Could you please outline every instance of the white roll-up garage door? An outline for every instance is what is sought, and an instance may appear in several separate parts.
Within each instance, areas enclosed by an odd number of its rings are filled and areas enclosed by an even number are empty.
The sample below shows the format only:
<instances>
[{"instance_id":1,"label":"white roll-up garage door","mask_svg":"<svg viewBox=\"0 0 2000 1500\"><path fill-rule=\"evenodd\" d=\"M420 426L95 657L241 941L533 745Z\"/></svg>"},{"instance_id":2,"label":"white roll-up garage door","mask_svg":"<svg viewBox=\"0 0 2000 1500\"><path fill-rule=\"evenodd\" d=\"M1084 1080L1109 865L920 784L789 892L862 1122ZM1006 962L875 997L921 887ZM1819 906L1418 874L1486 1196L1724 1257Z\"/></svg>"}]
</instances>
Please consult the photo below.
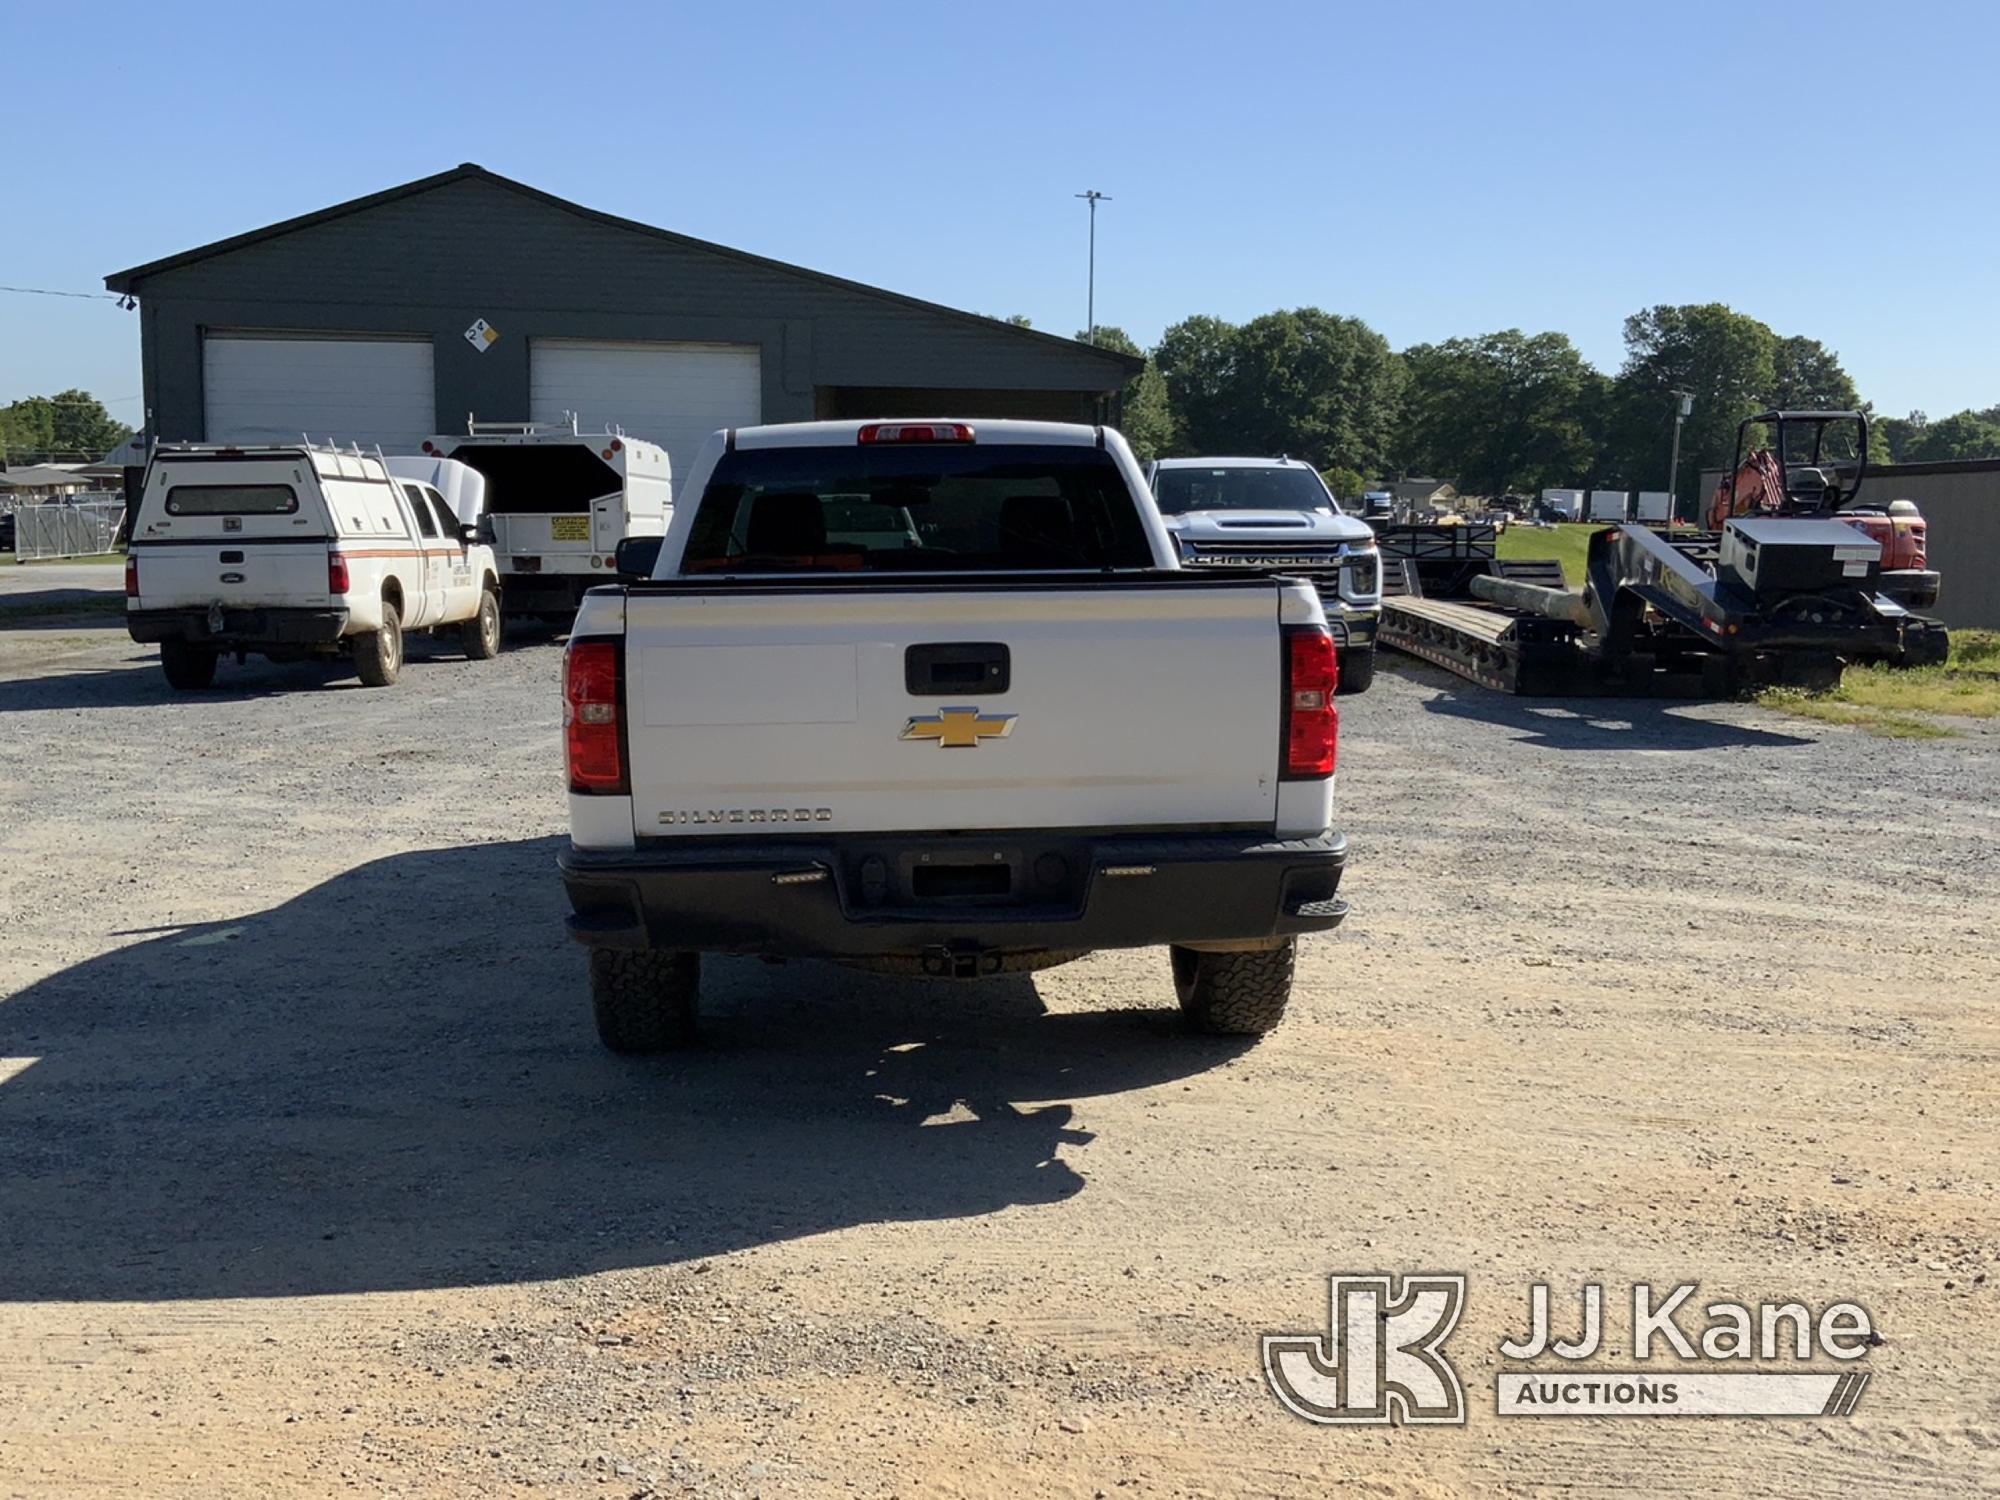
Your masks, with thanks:
<instances>
[{"instance_id":1,"label":"white roll-up garage door","mask_svg":"<svg viewBox=\"0 0 2000 1500\"><path fill-rule=\"evenodd\" d=\"M204 336L203 351L206 438L212 442L314 441L381 446L385 453L415 453L425 438L436 433L433 344L424 338L262 336L225 330Z\"/></svg>"},{"instance_id":2,"label":"white roll-up garage door","mask_svg":"<svg viewBox=\"0 0 2000 1500\"><path fill-rule=\"evenodd\" d=\"M703 441L718 428L756 425L761 419L761 355L759 345L742 345L538 339L530 347L532 416L537 421L560 422L566 412L576 414L585 432L617 425L630 436L664 445L670 455L677 491Z\"/></svg>"}]
</instances>

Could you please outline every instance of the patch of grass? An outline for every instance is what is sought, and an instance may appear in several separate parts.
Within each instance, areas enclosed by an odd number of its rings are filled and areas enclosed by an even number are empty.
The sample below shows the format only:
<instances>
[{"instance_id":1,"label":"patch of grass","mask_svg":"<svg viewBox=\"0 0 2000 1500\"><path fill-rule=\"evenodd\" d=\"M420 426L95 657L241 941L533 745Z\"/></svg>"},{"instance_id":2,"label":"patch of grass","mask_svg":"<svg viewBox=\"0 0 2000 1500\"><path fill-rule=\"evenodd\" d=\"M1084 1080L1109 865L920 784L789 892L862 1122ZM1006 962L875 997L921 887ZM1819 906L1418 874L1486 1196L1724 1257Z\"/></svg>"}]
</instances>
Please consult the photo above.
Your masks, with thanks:
<instances>
[{"instance_id":1,"label":"patch of grass","mask_svg":"<svg viewBox=\"0 0 2000 1500\"><path fill-rule=\"evenodd\" d=\"M1510 526L1498 537L1495 557L1504 561L1554 559L1562 564L1566 581L1573 588L1582 585L1589 535L1602 528L1600 524L1564 523L1548 529L1521 525Z\"/></svg>"},{"instance_id":2,"label":"patch of grass","mask_svg":"<svg viewBox=\"0 0 2000 1500\"><path fill-rule=\"evenodd\" d=\"M66 601L21 603L6 602L4 595L0 595L0 625L13 624L32 619L49 619L72 616L125 615L126 601L123 596L107 598L79 598Z\"/></svg>"},{"instance_id":3,"label":"patch of grass","mask_svg":"<svg viewBox=\"0 0 2000 1500\"><path fill-rule=\"evenodd\" d=\"M1896 738L1946 738L1956 734L1951 728L1912 715L1937 715L1984 719L2000 717L2000 632L1981 630L1952 631L1950 655L1942 666L1903 670L1880 666L1847 668L1838 686L1823 694L1808 694L1792 689L1774 689L1759 696L1764 705L1824 722L1855 725L1876 734Z\"/></svg>"},{"instance_id":4,"label":"patch of grass","mask_svg":"<svg viewBox=\"0 0 2000 1500\"><path fill-rule=\"evenodd\" d=\"M1940 739L1958 737L1955 730L1928 721L1842 701L1832 694L1814 695L1795 688L1773 688L1760 694L1757 701L1764 706L1826 723L1858 727L1881 737L1908 739Z\"/></svg>"},{"instance_id":5,"label":"patch of grass","mask_svg":"<svg viewBox=\"0 0 2000 1500\"><path fill-rule=\"evenodd\" d=\"M107 565L124 565L125 553L120 550L111 553L43 559L39 558L22 559L12 554L5 554L5 560L15 566L29 567L64 564Z\"/></svg>"}]
</instances>

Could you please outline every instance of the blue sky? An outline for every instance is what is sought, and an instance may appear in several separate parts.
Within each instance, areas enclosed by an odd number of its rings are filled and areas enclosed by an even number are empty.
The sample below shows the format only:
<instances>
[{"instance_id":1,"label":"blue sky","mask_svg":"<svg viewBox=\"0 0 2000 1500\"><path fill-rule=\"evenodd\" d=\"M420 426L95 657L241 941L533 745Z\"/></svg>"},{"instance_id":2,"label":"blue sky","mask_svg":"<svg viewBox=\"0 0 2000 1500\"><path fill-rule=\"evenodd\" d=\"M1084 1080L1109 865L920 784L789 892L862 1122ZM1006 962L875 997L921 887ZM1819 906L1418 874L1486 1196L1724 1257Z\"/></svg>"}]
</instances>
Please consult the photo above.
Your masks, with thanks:
<instances>
[{"instance_id":1,"label":"blue sky","mask_svg":"<svg viewBox=\"0 0 2000 1500\"><path fill-rule=\"evenodd\" d=\"M1396 346L1511 327L1563 330L1604 369L1617 368L1623 317L1650 303L1717 300L1832 345L1878 410L1946 412L2000 401L2000 219L1992 67L2000 51L2000 6L1915 4L1373 4L647 5L537 4L281 6L241 2L54 7L0 0L10 209L0 236L0 284L92 292L105 273L471 160L599 209L942 302L1072 332L1085 322L1085 187L1114 196L1099 212L1098 315L1149 343L1173 320L1200 311L1236 320L1303 303L1365 318ZM0 293L0 400L82 385L138 421L138 319L110 303Z\"/></svg>"}]
</instances>

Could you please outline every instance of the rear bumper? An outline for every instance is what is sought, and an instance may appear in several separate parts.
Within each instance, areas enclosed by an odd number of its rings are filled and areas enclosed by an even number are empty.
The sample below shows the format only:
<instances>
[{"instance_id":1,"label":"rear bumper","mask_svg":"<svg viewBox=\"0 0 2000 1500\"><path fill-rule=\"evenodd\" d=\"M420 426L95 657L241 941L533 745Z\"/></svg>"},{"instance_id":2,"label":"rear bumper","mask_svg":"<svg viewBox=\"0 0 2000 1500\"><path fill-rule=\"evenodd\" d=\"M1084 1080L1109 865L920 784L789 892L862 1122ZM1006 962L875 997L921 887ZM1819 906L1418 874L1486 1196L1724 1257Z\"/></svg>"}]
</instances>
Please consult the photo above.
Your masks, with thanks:
<instances>
[{"instance_id":1,"label":"rear bumper","mask_svg":"<svg viewBox=\"0 0 2000 1500\"><path fill-rule=\"evenodd\" d=\"M836 839L658 841L630 851L567 850L557 858L574 914L567 921L572 938L589 946L848 958L914 956L946 973L987 973L1002 955L1191 943L1248 942L1332 929L1347 915L1337 893L1348 849L1344 835L1281 842L1253 833L1190 836L1006 832L948 836L853 836ZM935 869L970 873L989 864L1004 864L1022 894L926 899L918 884Z\"/></svg>"},{"instance_id":2,"label":"rear bumper","mask_svg":"<svg viewBox=\"0 0 2000 1500\"><path fill-rule=\"evenodd\" d=\"M339 641L347 629L350 614L346 609L254 608L224 608L217 612L196 608L127 611L128 630L133 640L142 643L174 641L216 645L221 648L253 648L264 645L330 645Z\"/></svg>"},{"instance_id":3,"label":"rear bumper","mask_svg":"<svg viewBox=\"0 0 2000 1500\"><path fill-rule=\"evenodd\" d=\"M590 588L618 581L616 573L608 570L594 570L587 573L512 571L501 573L503 613L510 615L573 614Z\"/></svg>"}]
</instances>

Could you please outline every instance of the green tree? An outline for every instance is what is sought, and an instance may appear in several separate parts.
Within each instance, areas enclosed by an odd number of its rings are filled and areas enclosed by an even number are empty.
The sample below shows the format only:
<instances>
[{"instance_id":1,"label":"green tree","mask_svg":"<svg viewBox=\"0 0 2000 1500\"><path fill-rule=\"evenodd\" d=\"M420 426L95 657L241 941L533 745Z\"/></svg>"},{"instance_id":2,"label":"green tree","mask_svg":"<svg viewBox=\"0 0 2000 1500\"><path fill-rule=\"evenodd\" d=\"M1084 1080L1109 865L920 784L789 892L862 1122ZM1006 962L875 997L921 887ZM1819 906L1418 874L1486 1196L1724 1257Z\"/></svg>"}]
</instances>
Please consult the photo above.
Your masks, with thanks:
<instances>
[{"instance_id":1,"label":"green tree","mask_svg":"<svg viewBox=\"0 0 2000 1500\"><path fill-rule=\"evenodd\" d=\"M1905 460L1912 462L1939 462L2000 457L2000 423L1976 411L1966 410L1927 424L1911 445Z\"/></svg>"},{"instance_id":2,"label":"green tree","mask_svg":"<svg viewBox=\"0 0 2000 1500\"><path fill-rule=\"evenodd\" d=\"M1148 359L1146 367L1126 383L1121 394L1121 430L1141 463L1160 456L1171 445L1173 426L1165 380L1144 350L1118 325L1098 325L1094 346ZM1087 341L1087 330L1077 333L1078 341Z\"/></svg>"},{"instance_id":3,"label":"green tree","mask_svg":"<svg viewBox=\"0 0 2000 1500\"><path fill-rule=\"evenodd\" d=\"M1321 468L1336 465L1371 471L1386 462L1398 413L1403 377L1401 363L1381 336L1359 320L1308 308L1268 313L1239 327L1211 317L1192 317L1168 329L1154 355L1167 384L1175 421L1174 451L1298 456Z\"/></svg>"},{"instance_id":4,"label":"green tree","mask_svg":"<svg viewBox=\"0 0 2000 1500\"><path fill-rule=\"evenodd\" d=\"M1342 466L1332 466L1322 471L1321 477L1335 497L1344 500L1355 500L1364 494L1369 487L1368 482L1362 473L1354 469Z\"/></svg>"},{"instance_id":5,"label":"green tree","mask_svg":"<svg viewBox=\"0 0 2000 1500\"><path fill-rule=\"evenodd\" d=\"M1896 463L1911 461L1910 455L1929 424L1929 417L1922 410L1914 410L1905 418L1883 418L1871 429L1871 449L1875 438L1878 434L1887 450L1887 462Z\"/></svg>"},{"instance_id":6,"label":"green tree","mask_svg":"<svg viewBox=\"0 0 2000 1500\"><path fill-rule=\"evenodd\" d=\"M1701 468L1725 468L1732 460L1739 423L1760 410L1777 384L1777 338L1765 324L1718 303L1679 306L1659 305L1630 316L1624 326L1626 357L1611 392L1608 433L1602 478L1633 487L1654 488L1666 471L1679 390L1692 391L1695 405L1683 428L1679 468L1671 482L1680 514L1689 515Z\"/></svg>"},{"instance_id":7,"label":"green tree","mask_svg":"<svg viewBox=\"0 0 2000 1500\"><path fill-rule=\"evenodd\" d=\"M1399 463L1417 472L1451 478L1462 493L1486 495L1576 484L1590 473L1600 444L1593 422L1599 415L1604 381L1562 333L1526 334L1513 330L1410 348L1402 355L1408 376L1398 448Z\"/></svg>"},{"instance_id":8,"label":"green tree","mask_svg":"<svg viewBox=\"0 0 2000 1500\"><path fill-rule=\"evenodd\" d=\"M1173 425L1168 451L1177 454L1220 453L1232 445L1234 428L1228 407L1233 383L1236 326L1211 316L1196 315L1167 328L1152 357L1165 382Z\"/></svg>"},{"instance_id":9,"label":"green tree","mask_svg":"<svg viewBox=\"0 0 2000 1500\"><path fill-rule=\"evenodd\" d=\"M1800 336L1778 338L1774 351L1774 382L1766 403L1775 410L1859 410L1870 415L1868 460L1872 465L1892 462L1888 437L1840 363L1838 355L1817 340ZM1853 428L1841 426L1827 429L1827 457L1846 460L1854 457Z\"/></svg>"},{"instance_id":10,"label":"green tree","mask_svg":"<svg viewBox=\"0 0 2000 1500\"><path fill-rule=\"evenodd\" d=\"M0 409L0 450L10 462L53 461L96 461L130 436L131 429L112 418L102 403L85 391L71 388L50 397L28 397Z\"/></svg>"}]
</instances>

